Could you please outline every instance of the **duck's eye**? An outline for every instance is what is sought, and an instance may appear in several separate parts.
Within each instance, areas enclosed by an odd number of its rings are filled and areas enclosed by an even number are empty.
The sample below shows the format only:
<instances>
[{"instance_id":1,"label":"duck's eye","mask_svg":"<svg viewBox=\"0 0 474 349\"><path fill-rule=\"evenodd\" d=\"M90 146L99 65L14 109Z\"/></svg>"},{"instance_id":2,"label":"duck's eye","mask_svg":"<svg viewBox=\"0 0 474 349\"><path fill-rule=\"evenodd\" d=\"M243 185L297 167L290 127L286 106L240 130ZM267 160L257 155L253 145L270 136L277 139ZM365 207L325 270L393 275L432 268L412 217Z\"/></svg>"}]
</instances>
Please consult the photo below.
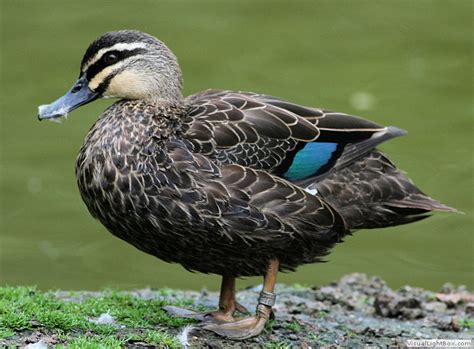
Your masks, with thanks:
<instances>
[{"instance_id":1,"label":"duck's eye","mask_svg":"<svg viewBox=\"0 0 474 349\"><path fill-rule=\"evenodd\" d=\"M118 58L118 56L117 55L113 53L109 53L104 56L104 59L105 63L109 64L113 64L113 63L117 62Z\"/></svg>"}]
</instances>

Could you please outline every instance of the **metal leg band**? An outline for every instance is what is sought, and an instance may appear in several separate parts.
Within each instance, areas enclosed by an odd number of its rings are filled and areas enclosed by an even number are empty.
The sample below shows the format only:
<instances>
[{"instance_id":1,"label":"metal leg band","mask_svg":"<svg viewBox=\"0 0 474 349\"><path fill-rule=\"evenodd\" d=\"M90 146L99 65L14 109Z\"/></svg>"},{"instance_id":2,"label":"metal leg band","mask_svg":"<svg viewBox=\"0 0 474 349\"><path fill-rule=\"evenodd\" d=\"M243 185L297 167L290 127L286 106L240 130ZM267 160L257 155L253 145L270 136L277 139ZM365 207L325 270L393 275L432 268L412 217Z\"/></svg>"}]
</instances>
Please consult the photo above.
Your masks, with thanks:
<instances>
[{"instance_id":1,"label":"metal leg band","mask_svg":"<svg viewBox=\"0 0 474 349\"><path fill-rule=\"evenodd\" d=\"M258 303L266 306L271 307L275 304L276 299L276 295L273 293L265 291L262 291L260 294L258 301Z\"/></svg>"}]
</instances>

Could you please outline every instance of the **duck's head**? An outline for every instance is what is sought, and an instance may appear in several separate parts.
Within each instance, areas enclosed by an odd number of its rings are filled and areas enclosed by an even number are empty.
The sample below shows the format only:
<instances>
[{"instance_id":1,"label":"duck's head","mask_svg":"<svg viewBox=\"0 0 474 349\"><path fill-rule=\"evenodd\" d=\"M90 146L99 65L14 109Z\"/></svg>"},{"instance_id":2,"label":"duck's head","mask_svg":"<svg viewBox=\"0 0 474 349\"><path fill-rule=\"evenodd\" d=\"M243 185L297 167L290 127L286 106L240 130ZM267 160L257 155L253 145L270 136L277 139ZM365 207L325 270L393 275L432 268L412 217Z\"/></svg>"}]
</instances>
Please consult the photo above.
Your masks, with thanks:
<instances>
[{"instance_id":1,"label":"duck's head","mask_svg":"<svg viewBox=\"0 0 474 349\"><path fill-rule=\"evenodd\" d=\"M145 33L133 30L124 30L105 33L94 41L87 49L81 63L79 78L65 95L48 105L40 106L38 116L39 120L52 119L66 115L73 110L98 98L143 99L156 101L179 102L182 98L182 81L181 72L175 56L165 44L153 37Z\"/></svg>"}]
</instances>

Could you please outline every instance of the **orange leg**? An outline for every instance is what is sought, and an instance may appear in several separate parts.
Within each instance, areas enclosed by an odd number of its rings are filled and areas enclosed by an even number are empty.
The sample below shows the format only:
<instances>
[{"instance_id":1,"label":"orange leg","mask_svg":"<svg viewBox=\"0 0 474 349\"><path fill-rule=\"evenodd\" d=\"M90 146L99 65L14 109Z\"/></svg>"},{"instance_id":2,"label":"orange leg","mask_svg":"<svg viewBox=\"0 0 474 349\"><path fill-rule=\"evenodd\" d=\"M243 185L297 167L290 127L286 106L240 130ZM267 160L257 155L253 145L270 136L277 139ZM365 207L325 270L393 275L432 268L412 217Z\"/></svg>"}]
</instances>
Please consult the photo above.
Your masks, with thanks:
<instances>
[{"instance_id":1,"label":"orange leg","mask_svg":"<svg viewBox=\"0 0 474 349\"><path fill-rule=\"evenodd\" d=\"M192 318L208 323L219 323L236 321L233 315L236 311L243 313L249 312L235 300L235 277L223 276L221 286L219 300L219 308L217 311L201 313L173 306L168 306L164 307L164 310L171 314L179 317Z\"/></svg>"},{"instance_id":2,"label":"orange leg","mask_svg":"<svg viewBox=\"0 0 474 349\"><path fill-rule=\"evenodd\" d=\"M278 272L279 261L276 259L271 259L269 263L266 274L264 278L264 282L263 289L260 295L255 315L251 317L245 318L237 321L227 322L220 324L213 323L204 325L203 328L214 332L222 336L234 339L246 339L257 335L261 333L272 312L272 307L274 304L276 296L273 292L276 281L276 277Z\"/></svg>"}]
</instances>

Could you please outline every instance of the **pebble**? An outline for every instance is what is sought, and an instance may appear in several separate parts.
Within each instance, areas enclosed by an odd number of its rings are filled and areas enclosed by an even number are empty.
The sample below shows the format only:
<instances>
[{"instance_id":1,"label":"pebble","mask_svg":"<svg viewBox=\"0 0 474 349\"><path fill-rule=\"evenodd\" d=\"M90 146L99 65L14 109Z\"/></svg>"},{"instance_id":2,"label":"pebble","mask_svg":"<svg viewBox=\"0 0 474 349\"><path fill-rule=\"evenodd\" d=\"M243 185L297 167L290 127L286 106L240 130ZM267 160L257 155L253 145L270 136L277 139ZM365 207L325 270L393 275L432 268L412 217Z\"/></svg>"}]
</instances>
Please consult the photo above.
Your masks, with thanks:
<instances>
[{"instance_id":1,"label":"pebble","mask_svg":"<svg viewBox=\"0 0 474 349\"><path fill-rule=\"evenodd\" d=\"M156 296L156 292L149 288L144 288L146 289L140 289L135 291L134 293L139 297L142 299L147 300L151 300L155 298Z\"/></svg>"},{"instance_id":2,"label":"pebble","mask_svg":"<svg viewBox=\"0 0 474 349\"><path fill-rule=\"evenodd\" d=\"M474 302L469 302L471 303L467 303L465 309L466 314L472 317L474 317Z\"/></svg>"},{"instance_id":3,"label":"pebble","mask_svg":"<svg viewBox=\"0 0 474 349\"><path fill-rule=\"evenodd\" d=\"M446 311L447 307L448 306L444 303L440 302L431 302L423 304L423 307L426 311L438 313L442 313Z\"/></svg>"},{"instance_id":4,"label":"pebble","mask_svg":"<svg viewBox=\"0 0 474 349\"><path fill-rule=\"evenodd\" d=\"M42 340L38 341L38 342L26 345L24 348L29 349L47 349L48 347L47 343L44 341Z\"/></svg>"}]
</instances>

